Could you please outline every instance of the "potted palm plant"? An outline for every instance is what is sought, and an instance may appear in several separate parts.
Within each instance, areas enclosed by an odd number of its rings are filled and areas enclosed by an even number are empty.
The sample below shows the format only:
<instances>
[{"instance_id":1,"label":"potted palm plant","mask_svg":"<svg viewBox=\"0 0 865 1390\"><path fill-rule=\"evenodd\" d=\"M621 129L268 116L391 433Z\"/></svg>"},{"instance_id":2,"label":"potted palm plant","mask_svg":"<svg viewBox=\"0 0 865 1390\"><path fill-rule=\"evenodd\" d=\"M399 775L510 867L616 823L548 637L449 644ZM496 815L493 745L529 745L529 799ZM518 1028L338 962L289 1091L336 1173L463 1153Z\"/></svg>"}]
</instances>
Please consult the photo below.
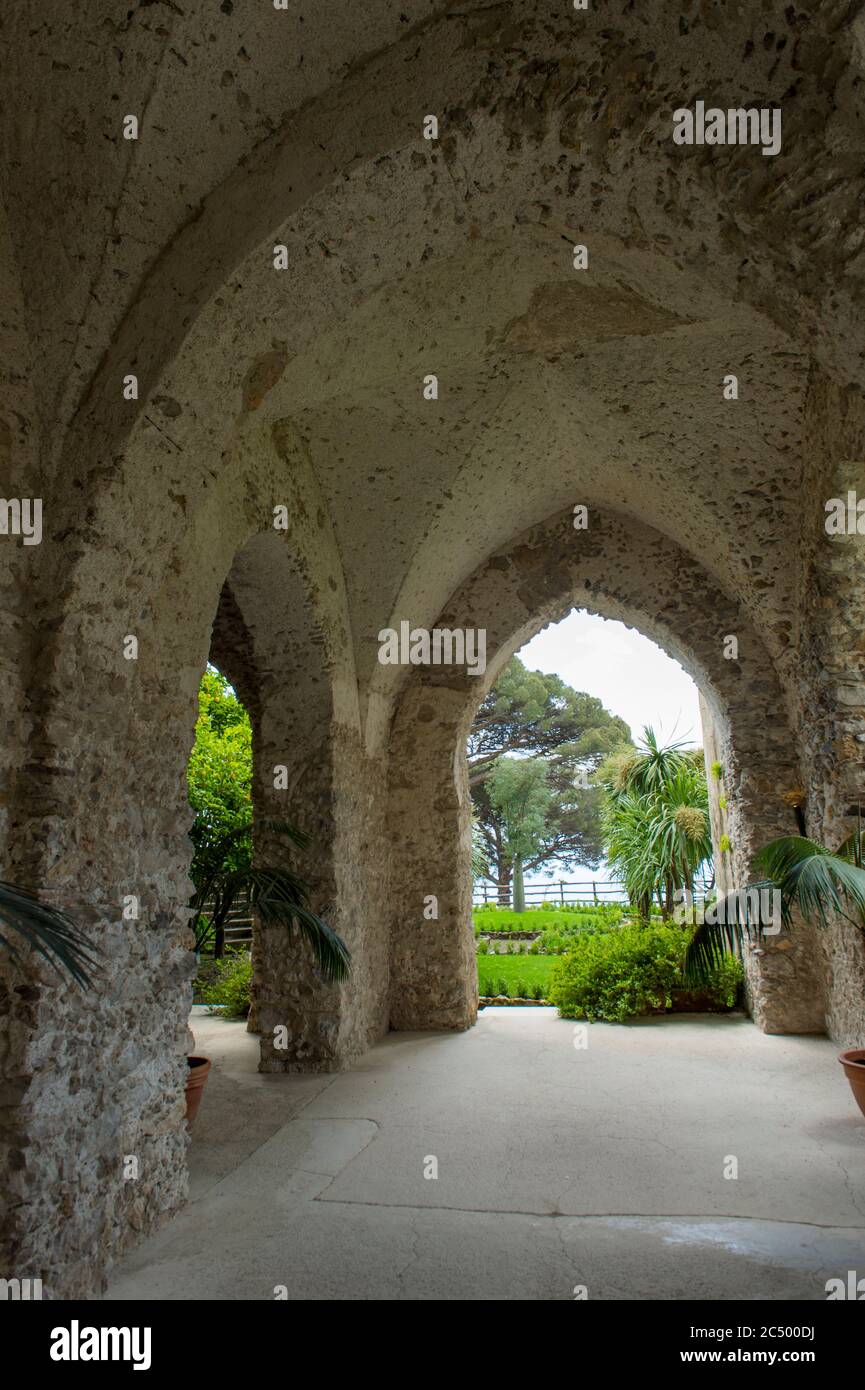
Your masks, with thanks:
<instances>
[{"instance_id":1,"label":"potted palm plant","mask_svg":"<svg viewBox=\"0 0 865 1390\"><path fill-rule=\"evenodd\" d=\"M782 837L767 844L755 857L755 867L766 879L750 888L774 887L780 891L782 917L785 927L789 927L794 904L808 922L825 928L831 916L840 916L865 935L865 834L857 807L857 830L833 851L805 835ZM762 894L729 895L730 911L718 915L726 920L703 922L697 927L685 956L685 981L702 984L710 968L728 951L742 956L745 940L760 933L765 923L751 918L752 904L762 900ZM849 1048L838 1055L860 1111L865 1115L865 1048Z\"/></svg>"},{"instance_id":2,"label":"potted palm plant","mask_svg":"<svg viewBox=\"0 0 865 1390\"><path fill-rule=\"evenodd\" d=\"M328 984L346 979L350 969L350 953L342 938L309 908L309 892L305 883L286 866L252 866L252 819L221 834L209 836L201 826L192 828L196 851L191 873L197 888L190 902L196 953L212 940L217 955L222 953L226 925L234 908L241 905L256 913L263 924L284 926L290 938L296 933L311 945L321 975ZM190 1124L194 1120L211 1063L207 1058L191 1055L187 1057L189 1072L187 1083L187 1119ZM258 822L259 827L270 834L284 836L298 849L306 849L311 842L308 836L283 820L265 819Z\"/></svg>"}]
</instances>

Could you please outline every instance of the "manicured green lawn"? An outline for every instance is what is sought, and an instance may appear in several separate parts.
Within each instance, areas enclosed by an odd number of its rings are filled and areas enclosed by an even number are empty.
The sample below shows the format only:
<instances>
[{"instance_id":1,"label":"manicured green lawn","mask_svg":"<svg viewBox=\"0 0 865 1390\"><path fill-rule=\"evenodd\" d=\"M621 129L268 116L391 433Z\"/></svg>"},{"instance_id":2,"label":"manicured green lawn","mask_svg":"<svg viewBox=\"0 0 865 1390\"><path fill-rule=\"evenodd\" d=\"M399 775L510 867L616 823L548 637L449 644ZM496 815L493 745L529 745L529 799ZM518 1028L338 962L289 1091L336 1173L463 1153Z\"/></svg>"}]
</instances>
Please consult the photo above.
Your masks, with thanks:
<instances>
[{"instance_id":1,"label":"manicured green lawn","mask_svg":"<svg viewBox=\"0 0 865 1390\"><path fill-rule=\"evenodd\" d=\"M546 989L549 983L553 966L558 957L539 955L534 956L524 955L478 955L479 993L483 995L489 991L484 987L486 981L494 993L500 993L499 981L503 979L509 984L509 994L513 994L513 988L518 981L524 981L530 991L535 984L539 983Z\"/></svg>"},{"instance_id":2,"label":"manicured green lawn","mask_svg":"<svg viewBox=\"0 0 865 1390\"><path fill-rule=\"evenodd\" d=\"M601 922L619 920L622 911L599 911L588 906L574 909L528 909L520 914L509 909L479 908L473 909L473 920L475 927L483 931L534 931L552 927L558 928L591 925Z\"/></svg>"}]
</instances>

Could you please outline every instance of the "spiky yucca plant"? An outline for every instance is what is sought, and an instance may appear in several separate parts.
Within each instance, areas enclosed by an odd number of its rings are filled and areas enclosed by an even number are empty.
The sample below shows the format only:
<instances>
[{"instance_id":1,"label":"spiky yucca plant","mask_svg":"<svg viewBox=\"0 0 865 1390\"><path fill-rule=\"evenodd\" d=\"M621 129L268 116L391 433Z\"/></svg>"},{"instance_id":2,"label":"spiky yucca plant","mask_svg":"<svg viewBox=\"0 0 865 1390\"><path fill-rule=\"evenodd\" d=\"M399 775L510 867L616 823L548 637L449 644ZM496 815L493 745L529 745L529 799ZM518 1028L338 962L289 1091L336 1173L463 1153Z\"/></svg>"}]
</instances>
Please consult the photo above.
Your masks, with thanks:
<instances>
[{"instance_id":1,"label":"spiky yucca plant","mask_svg":"<svg viewBox=\"0 0 865 1390\"><path fill-rule=\"evenodd\" d=\"M642 748L624 751L604 764L602 772L605 800L603 820L607 861L623 878L631 901L643 918L648 918L651 902L657 897L665 917L672 914L676 888L691 889L697 869L711 854L708 802L702 750L686 747L683 741L662 745L651 727L644 728Z\"/></svg>"}]
</instances>

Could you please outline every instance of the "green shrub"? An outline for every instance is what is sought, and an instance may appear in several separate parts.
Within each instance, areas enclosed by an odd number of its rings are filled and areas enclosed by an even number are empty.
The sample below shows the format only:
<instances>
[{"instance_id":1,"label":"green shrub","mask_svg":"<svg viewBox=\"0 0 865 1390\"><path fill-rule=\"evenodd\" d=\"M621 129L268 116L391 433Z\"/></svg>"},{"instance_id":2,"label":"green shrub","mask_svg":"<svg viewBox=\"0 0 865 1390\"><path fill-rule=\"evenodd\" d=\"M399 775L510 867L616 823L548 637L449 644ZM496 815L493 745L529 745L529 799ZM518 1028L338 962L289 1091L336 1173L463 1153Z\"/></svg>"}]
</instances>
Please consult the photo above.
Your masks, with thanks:
<instances>
[{"instance_id":1,"label":"green shrub","mask_svg":"<svg viewBox=\"0 0 865 1390\"><path fill-rule=\"evenodd\" d=\"M527 984L525 980L519 978L513 990L513 997L524 999L529 998L529 992Z\"/></svg>"},{"instance_id":2,"label":"green shrub","mask_svg":"<svg viewBox=\"0 0 865 1390\"><path fill-rule=\"evenodd\" d=\"M546 998L558 1007L561 1016L618 1022L661 1006L670 1007L672 989L682 987L682 968L689 934L678 925L653 924L649 926L637 924L605 933L591 933L576 937L564 959L555 963ZM736 1004L744 974L742 964L735 956L727 955L712 971L706 992L717 1008L732 1008Z\"/></svg>"},{"instance_id":3,"label":"green shrub","mask_svg":"<svg viewBox=\"0 0 865 1390\"><path fill-rule=\"evenodd\" d=\"M707 990L713 1002L720 1008L733 1008L738 1001L740 989L744 979L744 971L742 963L737 957L727 954L709 973Z\"/></svg>"},{"instance_id":4,"label":"green shrub","mask_svg":"<svg viewBox=\"0 0 865 1390\"><path fill-rule=\"evenodd\" d=\"M536 1000L544 1000L544 987L540 982L536 982L532 988L532 997Z\"/></svg>"},{"instance_id":5,"label":"green shrub","mask_svg":"<svg viewBox=\"0 0 865 1390\"><path fill-rule=\"evenodd\" d=\"M227 1017L244 1018L248 1015L251 1005L252 963L248 952L228 954L216 963L215 975L201 990L203 1002L211 1006L222 1006Z\"/></svg>"},{"instance_id":6,"label":"green shrub","mask_svg":"<svg viewBox=\"0 0 865 1390\"><path fill-rule=\"evenodd\" d=\"M478 940L476 949L478 954L483 955L489 954L490 950L490 943L486 938Z\"/></svg>"},{"instance_id":7,"label":"green shrub","mask_svg":"<svg viewBox=\"0 0 865 1390\"><path fill-rule=\"evenodd\" d=\"M554 966L548 999L557 1006L562 1017L621 1022L656 1007L669 1005L671 989L680 982L686 938L679 926L624 927L604 934L595 933L578 937L565 957Z\"/></svg>"}]
</instances>

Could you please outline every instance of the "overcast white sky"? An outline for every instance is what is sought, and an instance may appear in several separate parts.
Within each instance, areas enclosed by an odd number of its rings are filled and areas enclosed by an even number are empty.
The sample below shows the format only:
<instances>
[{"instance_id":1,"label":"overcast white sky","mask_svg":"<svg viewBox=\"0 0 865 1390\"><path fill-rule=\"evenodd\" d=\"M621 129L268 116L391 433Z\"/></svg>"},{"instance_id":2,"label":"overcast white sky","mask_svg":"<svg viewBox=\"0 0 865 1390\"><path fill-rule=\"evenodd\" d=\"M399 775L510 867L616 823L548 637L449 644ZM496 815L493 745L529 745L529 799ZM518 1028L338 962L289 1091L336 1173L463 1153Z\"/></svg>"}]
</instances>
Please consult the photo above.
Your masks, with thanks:
<instances>
[{"instance_id":1,"label":"overcast white sky","mask_svg":"<svg viewBox=\"0 0 865 1390\"><path fill-rule=\"evenodd\" d=\"M688 674L670 657L646 637L620 623L575 609L562 621L539 634L517 653L528 669L557 674L572 687L598 697L609 711L625 719L637 741L644 725L651 724L663 742L683 738L696 745L702 742L697 688Z\"/></svg>"}]
</instances>

